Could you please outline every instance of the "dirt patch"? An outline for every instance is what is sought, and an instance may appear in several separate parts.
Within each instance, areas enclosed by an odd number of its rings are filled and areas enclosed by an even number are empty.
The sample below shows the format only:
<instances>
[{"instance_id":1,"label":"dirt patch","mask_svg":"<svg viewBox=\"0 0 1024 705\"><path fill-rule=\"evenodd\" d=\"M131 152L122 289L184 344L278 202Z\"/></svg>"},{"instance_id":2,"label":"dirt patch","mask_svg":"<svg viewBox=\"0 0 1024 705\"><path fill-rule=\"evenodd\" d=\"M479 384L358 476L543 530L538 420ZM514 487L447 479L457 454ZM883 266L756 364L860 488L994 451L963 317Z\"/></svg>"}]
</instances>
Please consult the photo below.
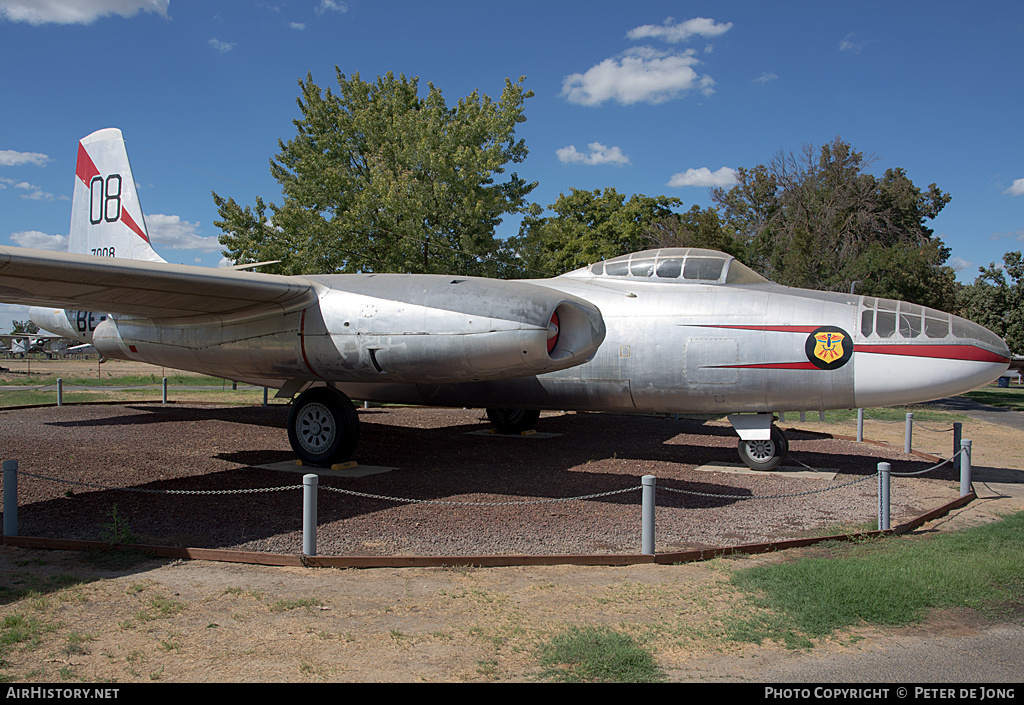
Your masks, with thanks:
<instances>
[{"instance_id":1,"label":"dirt patch","mask_svg":"<svg viewBox=\"0 0 1024 705\"><path fill-rule=\"evenodd\" d=\"M192 376L200 376L200 373L179 370L137 362L112 359L101 362L95 356L77 359L16 358L0 359L0 382L9 381L24 382L26 377L31 375L65 377L107 378L137 375L161 377L173 375Z\"/></svg>"}]
</instances>

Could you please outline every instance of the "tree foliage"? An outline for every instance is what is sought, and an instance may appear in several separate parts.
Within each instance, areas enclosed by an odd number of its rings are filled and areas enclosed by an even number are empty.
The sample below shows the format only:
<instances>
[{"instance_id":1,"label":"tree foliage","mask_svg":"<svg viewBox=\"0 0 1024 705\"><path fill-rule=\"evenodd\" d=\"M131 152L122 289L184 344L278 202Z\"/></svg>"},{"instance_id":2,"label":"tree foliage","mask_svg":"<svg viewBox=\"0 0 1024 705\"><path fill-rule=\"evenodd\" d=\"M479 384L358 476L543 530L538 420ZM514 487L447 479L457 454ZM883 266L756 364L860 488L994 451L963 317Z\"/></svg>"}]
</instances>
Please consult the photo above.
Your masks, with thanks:
<instances>
[{"instance_id":1,"label":"tree foliage","mask_svg":"<svg viewBox=\"0 0 1024 705\"><path fill-rule=\"evenodd\" d=\"M17 334L34 334L39 332L40 328L32 321L30 319L22 321L12 320L12 333Z\"/></svg>"},{"instance_id":2,"label":"tree foliage","mask_svg":"<svg viewBox=\"0 0 1024 705\"><path fill-rule=\"evenodd\" d=\"M721 220L716 208L702 209L695 204L686 212L657 219L648 224L647 235L651 247L691 247L717 250L733 255L742 261L746 259L744 243L737 237L735 232Z\"/></svg>"},{"instance_id":3,"label":"tree foliage","mask_svg":"<svg viewBox=\"0 0 1024 705\"><path fill-rule=\"evenodd\" d=\"M683 203L678 198L637 194L626 200L626 196L611 187L592 191L573 189L568 195L563 194L549 207L555 214L545 217L536 209L524 218L518 238L510 245L526 276L554 276L608 258L651 247L650 229L652 224L674 216L672 209Z\"/></svg>"},{"instance_id":4,"label":"tree foliage","mask_svg":"<svg viewBox=\"0 0 1024 705\"><path fill-rule=\"evenodd\" d=\"M791 286L846 291L857 280L857 293L910 300L944 309L954 305L953 271L943 266L951 253L924 223L935 218L951 198L932 183L925 191L914 185L902 168L889 169L879 178L865 171L873 161L838 138L818 149L806 145L800 155L779 153L767 164L737 170L737 184L729 189L718 187L710 192L726 224L743 243L746 263L774 281Z\"/></svg>"},{"instance_id":5,"label":"tree foliage","mask_svg":"<svg viewBox=\"0 0 1024 705\"><path fill-rule=\"evenodd\" d=\"M504 215L526 211L526 198L536 185L512 173L504 177L506 164L522 162L529 153L523 140L515 140L515 127L525 120L524 101L534 94L508 79L499 101L475 91L449 108L440 90L430 83L426 97L420 97L418 81L389 73L372 83L336 70L337 92L315 85L311 75L299 82L301 118L295 120L296 137L279 143L280 150L269 166L283 190L282 204L267 204L258 197L254 209L214 194L226 256L239 263L283 259L274 269L283 273L382 272L494 273L493 255L498 248L493 231Z\"/></svg>"},{"instance_id":6,"label":"tree foliage","mask_svg":"<svg viewBox=\"0 0 1024 705\"><path fill-rule=\"evenodd\" d=\"M1024 354L1024 258L1019 250L1004 254L1002 268L993 263L986 268L979 268L980 273L973 284L960 290L960 314L984 326L1002 337L1014 353Z\"/></svg>"}]
</instances>

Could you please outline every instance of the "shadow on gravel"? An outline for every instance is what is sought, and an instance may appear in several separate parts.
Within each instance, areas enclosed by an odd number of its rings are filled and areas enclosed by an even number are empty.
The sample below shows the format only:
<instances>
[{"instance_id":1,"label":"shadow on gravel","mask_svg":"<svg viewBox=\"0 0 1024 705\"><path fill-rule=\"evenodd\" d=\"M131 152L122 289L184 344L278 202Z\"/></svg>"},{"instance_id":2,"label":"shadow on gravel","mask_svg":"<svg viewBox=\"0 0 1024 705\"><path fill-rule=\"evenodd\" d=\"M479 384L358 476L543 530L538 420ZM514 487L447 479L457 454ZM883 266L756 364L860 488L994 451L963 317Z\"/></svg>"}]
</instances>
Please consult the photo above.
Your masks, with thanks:
<instances>
[{"instance_id":1,"label":"shadow on gravel","mask_svg":"<svg viewBox=\"0 0 1024 705\"><path fill-rule=\"evenodd\" d=\"M211 406L207 407L155 403L140 405L126 405L118 407L135 413L112 415L108 417L65 421L57 420L46 422L50 425L61 428L83 428L103 426L154 424L185 422L194 423L213 420L275 428L285 429L288 412L288 407L284 405L276 405L265 407L240 406L234 407Z\"/></svg>"}]
</instances>

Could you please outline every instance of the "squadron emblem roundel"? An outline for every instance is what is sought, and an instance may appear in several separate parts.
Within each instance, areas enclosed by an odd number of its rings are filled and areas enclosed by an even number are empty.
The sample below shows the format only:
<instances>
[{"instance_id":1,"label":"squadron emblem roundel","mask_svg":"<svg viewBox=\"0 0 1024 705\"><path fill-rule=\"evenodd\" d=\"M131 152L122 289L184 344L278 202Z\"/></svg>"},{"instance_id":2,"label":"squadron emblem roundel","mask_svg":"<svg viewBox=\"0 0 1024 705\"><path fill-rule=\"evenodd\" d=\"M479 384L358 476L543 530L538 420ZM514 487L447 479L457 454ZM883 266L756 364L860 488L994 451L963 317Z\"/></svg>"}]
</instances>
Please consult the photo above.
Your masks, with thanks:
<instances>
[{"instance_id":1,"label":"squadron emblem roundel","mask_svg":"<svg viewBox=\"0 0 1024 705\"><path fill-rule=\"evenodd\" d=\"M823 370L832 370L840 368L848 362L852 356L853 350L853 342L851 336L843 329L833 326L822 326L809 334L805 344L806 355L811 364Z\"/></svg>"}]
</instances>

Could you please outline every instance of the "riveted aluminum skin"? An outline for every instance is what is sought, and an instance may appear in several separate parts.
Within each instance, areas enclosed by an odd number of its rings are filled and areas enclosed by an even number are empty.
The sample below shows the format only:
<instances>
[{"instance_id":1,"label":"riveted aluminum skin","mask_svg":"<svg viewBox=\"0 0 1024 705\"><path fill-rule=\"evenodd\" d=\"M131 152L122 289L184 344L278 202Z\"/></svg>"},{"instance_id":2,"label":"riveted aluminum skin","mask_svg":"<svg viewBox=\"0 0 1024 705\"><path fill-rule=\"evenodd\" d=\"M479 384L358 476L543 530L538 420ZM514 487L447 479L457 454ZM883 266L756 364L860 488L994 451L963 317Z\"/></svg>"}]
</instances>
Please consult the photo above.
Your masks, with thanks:
<instances>
[{"instance_id":1,"label":"riveted aluminum skin","mask_svg":"<svg viewBox=\"0 0 1024 705\"><path fill-rule=\"evenodd\" d=\"M570 294L526 282L416 275L338 275L308 278L317 294L311 304L273 316L226 316L159 320L112 317L97 326L91 342L101 354L111 357L138 359L176 368L197 370L234 379L254 380L279 388L287 381L462 382L545 373L581 363L595 354L605 335L605 324L596 306ZM556 345L549 351L549 327L556 312L560 323Z\"/></svg>"},{"instance_id":2,"label":"riveted aluminum skin","mask_svg":"<svg viewBox=\"0 0 1024 705\"><path fill-rule=\"evenodd\" d=\"M434 384L344 387L353 398L445 405L624 411L722 413L818 410L915 403L973 389L997 378L1007 367L1009 352L1002 340L973 322L930 309L865 297L789 288L766 281L730 284L725 273L717 282L660 281L656 278L594 276L586 269L537 283L592 301L601 311L609 331L598 353L588 363L548 374L470 384ZM878 330L861 331L866 312L881 307L910 311L918 322L881 338ZM624 256L660 258L688 251L664 250ZM726 271L735 260L720 253L689 251L726 260ZM934 324L930 338L926 333L930 321Z\"/></svg>"}]
</instances>

